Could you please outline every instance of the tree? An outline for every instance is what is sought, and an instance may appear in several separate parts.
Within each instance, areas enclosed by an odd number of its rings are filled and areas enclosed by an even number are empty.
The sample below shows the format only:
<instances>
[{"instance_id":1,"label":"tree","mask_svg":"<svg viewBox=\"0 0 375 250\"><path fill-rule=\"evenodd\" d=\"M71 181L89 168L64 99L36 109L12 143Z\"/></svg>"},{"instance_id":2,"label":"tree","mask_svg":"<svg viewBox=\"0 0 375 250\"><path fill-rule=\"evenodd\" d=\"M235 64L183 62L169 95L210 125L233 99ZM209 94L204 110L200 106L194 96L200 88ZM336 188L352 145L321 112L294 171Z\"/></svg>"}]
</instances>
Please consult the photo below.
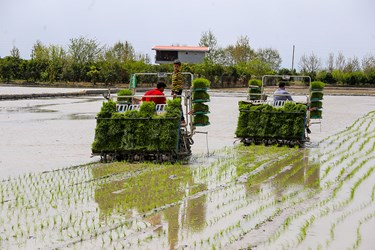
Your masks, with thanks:
<instances>
[{"instance_id":1,"label":"tree","mask_svg":"<svg viewBox=\"0 0 375 250\"><path fill-rule=\"evenodd\" d=\"M217 59L216 58L217 62L215 63L225 66L233 66L235 63L230 51L231 50L227 47L228 48L219 48L217 51L216 55Z\"/></svg>"},{"instance_id":2,"label":"tree","mask_svg":"<svg viewBox=\"0 0 375 250\"><path fill-rule=\"evenodd\" d=\"M137 61L141 61L148 64L151 62L150 56L147 54L140 53L136 53L135 56L134 60L135 59Z\"/></svg>"},{"instance_id":3,"label":"tree","mask_svg":"<svg viewBox=\"0 0 375 250\"><path fill-rule=\"evenodd\" d=\"M44 61L48 61L49 55L48 49L41 41L37 40L37 41L33 46L31 54L31 59L39 60Z\"/></svg>"},{"instance_id":4,"label":"tree","mask_svg":"<svg viewBox=\"0 0 375 250\"><path fill-rule=\"evenodd\" d=\"M13 63L13 57L9 56L3 57L5 58L0 59L0 75L1 79L8 83L14 78Z\"/></svg>"},{"instance_id":5,"label":"tree","mask_svg":"<svg viewBox=\"0 0 375 250\"><path fill-rule=\"evenodd\" d=\"M98 60L102 54L104 47L99 44L95 39L89 39L82 37L70 39L70 43L68 47L68 59L70 69L69 74L69 79L76 81L84 81L88 80L87 77L87 73L90 69L91 64Z\"/></svg>"},{"instance_id":6,"label":"tree","mask_svg":"<svg viewBox=\"0 0 375 250\"><path fill-rule=\"evenodd\" d=\"M35 81L41 80L42 73L46 71L48 67L49 57L49 52L48 48L44 45L43 45L41 41L38 40L33 46L31 54L31 58L29 66L30 72L30 77Z\"/></svg>"},{"instance_id":7,"label":"tree","mask_svg":"<svg viewBox=\"0 0 375 250\"><path fill-rule=\"evenodd\" d=\"M20 55L19 49L14 46L13 47L10 52L10 57L12 76L15 79L21 79L21 77L22 73L20 69L21 65L22 58L21 60Z\"/></svg>"},{"instance_id":8,"label":"tree","mask_svg":"<svg viewBox=\"0 0 375 250\"><path fill-rule=\"evenodd\" d=\"M112 47L105 51L105 59L110 60L115 60L119 62L125 62L129 60L134 60L135 58L135 52L133 47L129 42L125 41L124 43L120 42L118 42Z\"/></svg>"},{"instance_id":9,"label":"tree","mask_svg":"<svg viewBox=\"0 0 375 250\"><path fill-rule=\"evenodd\" d=\"M332 53L330 53L328 57L327 64L327 68L330 73L332 73L332 72L334 69L334 54Z\"/></svg>"},{"instance_id":10,"label":"tree","mask_svg":"<svg viewBox=\"0 0 375 250\"><path fill-rule=\"evenodd\" d=\"M249 40L250 39L246 36L241 36L237 41L235 45L231 45L227 47L227 49L235 65L236 64L243 62L245 63L249 61L253 58L255 53L254 52L251 48Z\"/></svg>"},{"instance_id":11,"label":"tree","mask_svg":"<svg viewBox=\"0 0 375 250\"><path fill-rule=\"evenodd\" d=\"M21 79L22 77L22 73L23 73L21 69L22 61L18 48L14 47L13 47L10 52L10 56L7 56L1 59L0 57L0 78L6 82L9 82L14 79Z\"/></svg>"},{"instance_id":12,"label":"tree","mask_svg":"<svg viewBox=\"0 0 375 250\"><path fill-rule=\"evenodd\" d=\"M356 72L360 70L360 66L359 59L356 57L352 57L354 58L349 58L347 63L346 64L344 68L344 72Z\"/></svg>"},{"instance_id":13,"label":"tree","mask_svg":"<svg viewBox=\"0 0 375 250\"><path fill-rule=\"evenodd\" d=\"M61 80L62 78L64 67L67 65L66 54L65 50L60 46L54 45L50 45L48 49L48 54L49 58L47 71L48 75L48 79L50 82L54 82L57 80Z\"/></svg>"},{"instance_id":14,"label":"tree","mask_svg":"<svg viewBox=\"0 0 375 250\"><path fill-rule=\"evenodd\" d=\"M374 73L375 73L375 56L371 55L367 55L362 59L361 66L361 67L365 74Z\"/></svg>"},{"instance_id":15,"label":"tree","mask_svg":"<svg viewBox=\"0 0 375 250\"><path fill-rule=\"evenodd\" d=\"M264 48L266 49L258 49L256 56L258 58L265 63L269 64L270 68L275 71L279 70L282 60L279 53L276 49L268 48Z\"/></svg>"},{"instance_id":16,"label":"tree","mask_svg":"<svg viewBox=\"0 0 375 250\"><path fill-rule=\"evenodd\" d=\"M258 59L257 58L248 62L247 65L249 71L251 75L256 76L260 76L268 74L273 74L274 72L274 70L269 63L265 62L264 60Z\"/></svg>"},{"instance_id":17,"label":"tree","mask_svg":"<svg viewBox=\"0 0 375 250\"><path fill-rule=\"evenodd\" d=\"M199 44L199 46L204 46L209 47L209 53L205 55L207 59L212 62L217 63L219 59L218 58L218 49L217 40L215 36L211 30L209 30L207 31L202 33Z\"/></svg>"},{"instance_id":18,"label":"tree","mask_svg":"<svg viewBox=\"0 0 375 250\"><path fill-rule=\"evenodd\" d=\"M94 39L89 39L82 37L78 37L80 38L76 38L70 39L70 43L68 46L68 53L74 62L80 64L84 64L89 62L93 62L99 58L101 52L103 51L104 47L100 46L99 42L98 42Z\"/></svg>"},{"instance_id":19,"label":"tree","mask_svg":"<svg viewBox=\"0 0 375 250\"><path fill-rule=\"evenodd\" d=\"M311 77L311 75L315 75L320 68L321 66L321 61L313 52L310 56L306 56L305 54L300 58L299 65L301 69L302 72L305 73L309 74Z\"/></svg>"},{"instance_id":20,"label":"tree","mask_svg":"<svg viewBox=\"0 0 375 250\"><path fill-rule=\"evenodd\" d=\"M10 52L11 57L15 58L16 59L20 59L20 53L19 49L14 46L13 46L12 50Z\"/></svg>"},{"instance_id":21,"label":"tree","mask_svg":"<svg viewBox=\"0 0 375 250\"><path fill-rule=\"evenodd\" d=\"M346 64L346 60L345 57L342 52L339 52L339 54L336 58L335 65L336 65L336 69L342 71L344 70Z\"/></svg>"}]
</instances>

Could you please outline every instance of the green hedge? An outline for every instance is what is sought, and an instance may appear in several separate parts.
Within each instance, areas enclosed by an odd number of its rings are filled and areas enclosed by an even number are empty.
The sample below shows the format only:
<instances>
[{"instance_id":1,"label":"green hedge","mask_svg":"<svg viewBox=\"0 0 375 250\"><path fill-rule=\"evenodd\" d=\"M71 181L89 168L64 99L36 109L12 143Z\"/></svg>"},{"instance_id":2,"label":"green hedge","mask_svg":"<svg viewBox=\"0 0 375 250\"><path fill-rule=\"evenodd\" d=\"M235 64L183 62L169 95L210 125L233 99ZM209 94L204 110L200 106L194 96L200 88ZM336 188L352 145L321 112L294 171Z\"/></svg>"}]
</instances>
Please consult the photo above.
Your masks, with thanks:
<instances>
[{"instance_id":1,"label":"green hedge","mask_svg":"<svg viewBox=\"0 0 375 250\"><path fill-rule=\"evenodd\" d=\"M264 138L287 139L303 139L305 128L306 106L302 104L297 104L290 102L285 103L282 108L274 108L273 106L266 104L261 104L257 105L240 101L239 106L240 113L238 119L237 128L235 133L238 138Z\"/></svg>"},{"instance_id":2,"label":"green hedge","mask_svg":"<svg viewBox=\"0 0 375 250\"><path fill-rule=\"evenodd\" d=\"M95 132L95 138L92 147L92 152L97 153L102 151L106 152L125 151L169 151L177 149L178 143L180 116L180 98L172 100L168 100L167 104L166 113L162 115L156 115L155 110L155 104L152 102L143 102L138 112L135 110L123 112L115 112L116 108L116 103L112 101L104 102L101 110L98 115L97 124Z\"/></svg>"}]
</instances>

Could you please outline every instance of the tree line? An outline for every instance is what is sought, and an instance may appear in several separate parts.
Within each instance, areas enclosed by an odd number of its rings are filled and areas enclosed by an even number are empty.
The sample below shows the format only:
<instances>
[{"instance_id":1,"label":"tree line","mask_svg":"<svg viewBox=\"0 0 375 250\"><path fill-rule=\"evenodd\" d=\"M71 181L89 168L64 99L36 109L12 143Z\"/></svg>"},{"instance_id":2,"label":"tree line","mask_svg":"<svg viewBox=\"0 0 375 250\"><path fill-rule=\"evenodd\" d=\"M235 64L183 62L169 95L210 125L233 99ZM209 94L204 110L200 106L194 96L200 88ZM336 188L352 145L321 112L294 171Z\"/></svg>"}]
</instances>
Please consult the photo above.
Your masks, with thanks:
<instances>
[{"instance_id":1,"label":"tree line","mask_svg":"<svg viewBox=\"0 0 375 250\"><path fill-rule=\"evenodd\" d=\"M128 42L118 42L111 46L101 45L97 40L83 37L71 39L66 49L61 46L55 45L46 46L41 41L37 41L32 48L30 59L21 59L19 49L13 46L9 56L0 59L0 80L7 83L17 80L36 83L77 82L90 82L94 85L101 83L108 85L114 85L120 83L128 83L132 74L142 72L172 72L172 64L153 65L147 54L136 53L134 47ZM183 64L182 70L190 72L197 76L209 79L213 87L246 86L249 79L260 77L266 74L297 75L308 75L313 79L329 84L364 85L375 85L375 58L372 54L360 59L356 57L347 58L340 52L336 57L332 52L328 57L325 68L322 64L322 60L313 53L309 55L303 55L299 61L300 71L280 67L282 62L279 52L272 48L253 49L247 36L240 36L235 44L224 47L219 47L214 33L210 30L202 33L199 43L200 46L206 46L210 48L210 52L206 56L204 62L197 64Z\"/></svg>"}]
</instances>

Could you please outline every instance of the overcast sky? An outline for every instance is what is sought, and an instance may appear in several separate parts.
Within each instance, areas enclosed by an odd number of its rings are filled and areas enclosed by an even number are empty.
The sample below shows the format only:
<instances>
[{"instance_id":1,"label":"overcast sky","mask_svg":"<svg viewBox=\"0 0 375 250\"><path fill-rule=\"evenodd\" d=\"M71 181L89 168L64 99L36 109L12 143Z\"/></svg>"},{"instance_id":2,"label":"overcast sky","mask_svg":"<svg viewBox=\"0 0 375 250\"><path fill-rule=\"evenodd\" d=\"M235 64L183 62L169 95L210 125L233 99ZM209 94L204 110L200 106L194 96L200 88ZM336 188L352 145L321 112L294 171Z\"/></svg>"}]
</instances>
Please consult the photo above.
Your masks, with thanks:
<instances>
[{"instance_id":1,"label":"overcast sky","mask_svg":"<svg viewBox=\"0 0 375 250\"><path fill-rule=\"evenodd\" d=\"M187 1L153 0L6 0L0 0L0 57L8 56L14 45L20 50L22 58L28 59L33 45L39 40L46 45L59 45L66 48L71 38L84 37L97 40L101 45L113 46L118 41L131 43L136 51L150 56L153 62L155 53L151 48L156 45L170 45L175 44L197 46L203 32L212 31L220 47L234 45L240 36L248 36L252 49L271 48L278 50L282 58L282 67L291 68L293 45L295 45L295 67L298 67L299 58L304 54L309 55L313 53L319 57L324 65L330 52L336 55L341 52L347 57L356 57L360 59L366 55L375 55L375 0L193 0Z\"/></svg>"}]
</instances>

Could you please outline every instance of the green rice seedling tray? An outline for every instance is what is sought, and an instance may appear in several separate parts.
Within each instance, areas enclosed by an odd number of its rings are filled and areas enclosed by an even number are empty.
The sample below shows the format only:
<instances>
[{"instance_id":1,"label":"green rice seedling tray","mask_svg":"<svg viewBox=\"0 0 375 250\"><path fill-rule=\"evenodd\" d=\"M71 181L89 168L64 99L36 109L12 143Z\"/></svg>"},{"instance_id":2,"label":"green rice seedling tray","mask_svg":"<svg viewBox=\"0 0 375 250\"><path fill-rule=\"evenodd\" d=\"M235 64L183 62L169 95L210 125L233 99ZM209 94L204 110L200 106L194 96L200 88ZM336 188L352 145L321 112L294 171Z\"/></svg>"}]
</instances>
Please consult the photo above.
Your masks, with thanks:
<instances>
[{"instance_id":1,"label":"green rice seedling tray","mask_svg":"<svg viewBox=\"0 0 375 250\"><path fill-rule=\"evenodd\" d=\"M290 139L303 140L305 134L306 106L302 104L286 104L281 108L275 108L267 104L254 105L243 102L239 103L240 112L238 120L237 128L235 133L238 138L263 138L286 139Z\"/></svg>"}]
</instances>

